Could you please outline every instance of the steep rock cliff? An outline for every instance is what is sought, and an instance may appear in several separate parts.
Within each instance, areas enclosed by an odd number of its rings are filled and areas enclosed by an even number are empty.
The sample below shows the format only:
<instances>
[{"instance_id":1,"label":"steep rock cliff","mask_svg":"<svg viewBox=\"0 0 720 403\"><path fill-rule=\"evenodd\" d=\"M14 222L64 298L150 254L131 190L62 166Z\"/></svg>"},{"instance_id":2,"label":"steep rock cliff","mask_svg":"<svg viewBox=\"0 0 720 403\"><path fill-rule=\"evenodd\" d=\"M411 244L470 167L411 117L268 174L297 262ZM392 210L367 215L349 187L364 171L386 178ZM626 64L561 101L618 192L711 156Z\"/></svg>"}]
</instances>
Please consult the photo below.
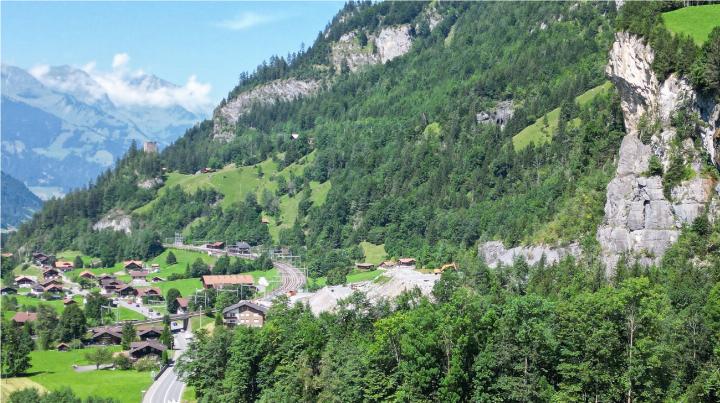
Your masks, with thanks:
<instances>
[{"instance_id":1,"label":"steep rock cliff","mask_svg":"<svg viewBox=\"0 0 720 403\"><path fill-rule=\"evenodd\" d=\"M331 62L336 71L340 71L342 65L346 64L350 71L354 72L365 66L384 63L405 54L410 50L412 43L409 24L384 27L376 34L367 35L367 45L361 46L358 31L352 31L342 35L338 41L333 44L331 52Z\"/></svg>"},{"instance_id":2,"label":"steep rock cliff","mask_svg":"<svg viewBox=\"0 0 720 403\"><path fill-rule=\"evenodd\" d=\"M506 249L503 243L499 241L489 241L479 245L478 250L479 255L484 259L486 264L490 267L496 267L501 264L506 266L512 265L517 258L521 258L530 265L538 264L544 255L546 264L553 264L558 262L569 255L578 258L583 254L579 244L575 243L565 246L533 245L534 246L522 246Z\"/></svg>"},{"instance_id":3,"label":"steep rock cliff","mask_svg":"<svg viewBox=\"0 0 720 403\"><path fill-rule=\"evenodd\" d=\"M217 140L228 141L234 137L235 125L239 117L250 109L254 104L272 104L279 101L289 101L313 94L321 88L321 82L314 80L300 80L292 79L278 80L256 87L251 90L240 93L238 96L230 100L223 106L217 108L213 115L213 138Z\"/></svg>"},{"instance_id":4,"label":"steep rock cliff","mask_svg":"<svg viewBox=\"0 0 720 403\"><path fill-rule=\"evenodd\" d=\"M621 255L645 265L657 263L669 246L678 239L680 227L691 222L708 207L719 194L714 182L701 171L707 155L717 165L717 141L715 137L720 121L720 107L712 98L696 93L686 79L673 74L661 83L651 68L654 57L653 50L637 36L622 32L617 34L611 50L606 73L619 90L627 134L621 144L616 177L608 184L604 223L598 228L597 238L601 246L603 259L611 276ZM672 153L681 153L693 173L690 178L671 188L669 200L663 192L663 177L649 174L650 159L654 154L661 163L664 171L668 170ZM697 135L702 146L697 148L690 138L678 145L674 143L678 130L671 124L672 116L683 106L702 120ZM649 125L655 125L656 129L650 138L641 139L640 132ZM710 208L711 215L718 210Z\"/></svg>"}]
</instances>

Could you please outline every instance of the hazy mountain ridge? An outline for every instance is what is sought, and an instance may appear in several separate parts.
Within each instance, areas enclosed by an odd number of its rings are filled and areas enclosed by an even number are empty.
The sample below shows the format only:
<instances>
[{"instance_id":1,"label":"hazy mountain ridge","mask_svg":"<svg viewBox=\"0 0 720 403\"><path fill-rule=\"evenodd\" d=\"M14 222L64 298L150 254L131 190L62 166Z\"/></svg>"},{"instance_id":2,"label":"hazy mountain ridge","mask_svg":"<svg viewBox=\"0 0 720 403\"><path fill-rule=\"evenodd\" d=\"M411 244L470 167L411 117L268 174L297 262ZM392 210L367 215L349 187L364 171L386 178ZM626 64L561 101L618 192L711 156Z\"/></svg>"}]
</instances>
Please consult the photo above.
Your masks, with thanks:
<instances>
[{"instance_id":1,"label":"hazy mountain ridge","mask_svg":"<svg viewBox=\"0 0 720 403\"><path fill-rule=\"evenodd\" d=\"M42 207L42 201L34 194L20 181L2 172L1 175L2 213L0 221L2 229L12 228L18 225L23 221L31 217L33 213Z\"/></svg>"},{"instance_id":2,"label":"hazy mountain ridge","mask_svg":"<svg viewBox=\"0 0 720 403\"><path fill-rule=\"evenodd\" d=\"M39 194L54 195L85 185L126 151L131 142L157 141L161 146L167 145L182 134L188 128L205 117L204 113L191 111L177 104L167 105L136 105L113 102L100 84L83 70L68 66L51 67L33 74L18 67L2 65L2 157L4 170L24 181ZM171 91L179 87L152 75L142 73L128 80L128 85L138 91Z\"/></svg>"}]
</instances>

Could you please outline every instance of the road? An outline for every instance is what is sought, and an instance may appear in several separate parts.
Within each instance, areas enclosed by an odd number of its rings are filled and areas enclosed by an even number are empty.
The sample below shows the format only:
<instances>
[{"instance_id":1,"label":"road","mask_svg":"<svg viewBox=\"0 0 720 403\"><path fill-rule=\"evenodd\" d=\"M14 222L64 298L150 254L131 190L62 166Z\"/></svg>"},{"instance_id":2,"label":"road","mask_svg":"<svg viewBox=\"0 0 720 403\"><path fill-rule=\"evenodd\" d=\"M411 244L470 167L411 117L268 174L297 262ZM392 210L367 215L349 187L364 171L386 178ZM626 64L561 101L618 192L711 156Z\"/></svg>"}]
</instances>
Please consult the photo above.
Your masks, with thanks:
<instances>
[{"instance_id":1,"label":"road","mask_svg":"<svg viewBox=\"0 0 720 403\"><path fill-rule=\"evenodd\" d=\"M171 365L151 386L144 395L142 403L169 403L180 402L181 400L185 385L177 376L174 365ZM187 347L188 342L185 338L186 335L193 335L189 328L187 331L178 333L174 336L175 344L174 360L176 361L184 352Z\"/></svg>"},{"instance_id":2,"label":"road","mask_svg":"<svg viewBox=\"0 0 720 403\"><path fill-rule=\"evenodd\" d=\"M150 311L151 308L147 307L141 303L138 307L136 303L129 303L122 299L115 299L119 307L123 307L134 311L148 318L155 318L162 317L162 315L155 311Z\"/></svg>"}]
</instances>

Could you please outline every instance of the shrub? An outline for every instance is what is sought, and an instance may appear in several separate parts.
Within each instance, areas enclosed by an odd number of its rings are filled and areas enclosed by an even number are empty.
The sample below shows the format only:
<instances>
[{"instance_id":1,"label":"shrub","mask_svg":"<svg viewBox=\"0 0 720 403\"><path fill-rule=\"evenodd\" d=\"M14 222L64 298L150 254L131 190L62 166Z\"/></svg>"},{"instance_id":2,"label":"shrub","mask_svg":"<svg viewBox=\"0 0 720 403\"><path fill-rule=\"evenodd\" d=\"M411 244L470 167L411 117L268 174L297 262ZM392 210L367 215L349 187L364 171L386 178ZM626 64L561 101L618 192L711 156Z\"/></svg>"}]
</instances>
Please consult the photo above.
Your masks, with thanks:
<instances>
[{"instance_id":1,"label":"shrub","mask_svg":"<svg viewBox=\"0 0 720 403\"><path fill-rule=\"evenodd\" d=\"M124 354L117 354L113 359L113 363L116 369L127 370L131 369L133 365L131 360Z\"/></svg>"},{"instance_id":2,"label":"shrub","mask_svg":"<svg viewBox=\"0 0 720 403\"><path fill-rule=\"evenodd\" d=\"M145 371L156 370L160 368L159 362L157 358L148 356L149 357L144 357L136 361L134 365L134 369L138 371Z\"/></svg>"},{"instance_id":3,"label":"shrub","mask_svg":"<svg viewBox=\"0 0 720 403\"><path fill-rule=\"evenodd\" d=\"M84 347L83 343L78 339L75 339L71 341L68 344L71 349L76 350L83 349Z\"/></svg>"},{"instance_id":4,"label":"shrub","mask_svg":"<svg viewBox=\"0 0 720 403\"><path fill-rule=\"evenodd\" d=\"M662 176L663 174L663 168L662 164L660 160L656 155L652 155L649 161L648 176Z\"/></svg>"}]
</instances>

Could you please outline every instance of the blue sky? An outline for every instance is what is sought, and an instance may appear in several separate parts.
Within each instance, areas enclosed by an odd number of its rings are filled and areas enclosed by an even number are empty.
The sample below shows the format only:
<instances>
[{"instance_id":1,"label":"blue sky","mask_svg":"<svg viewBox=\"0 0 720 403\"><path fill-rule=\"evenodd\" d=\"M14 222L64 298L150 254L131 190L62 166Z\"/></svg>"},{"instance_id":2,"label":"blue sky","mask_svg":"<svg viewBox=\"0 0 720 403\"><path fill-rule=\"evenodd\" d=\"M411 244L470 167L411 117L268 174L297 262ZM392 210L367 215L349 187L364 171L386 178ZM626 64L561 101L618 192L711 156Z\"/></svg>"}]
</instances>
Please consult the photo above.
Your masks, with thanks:
<instances>
[{"instance_id":1,"label":"blue sky","mask_svg":"<svg viewBox=\"0 0 720 403\"><path fill-rule=\"evenodd\" d=\"M222 98L236 84L239 73L252 70L265 59L274 54L285 55L289 52L298 50L302 42L308 46L342 6L343 2L95 2L42 3L38 2L3 2L1 4L2 21L2 62L28 69L41 65L60 65L87 66L94 62L94 70L110 71L120 63L130 69L140 69L180 85L187 84L190 76L195 76L197 82L212 85L208 95L214 103Z\"/></svg>"}]
</instances>

